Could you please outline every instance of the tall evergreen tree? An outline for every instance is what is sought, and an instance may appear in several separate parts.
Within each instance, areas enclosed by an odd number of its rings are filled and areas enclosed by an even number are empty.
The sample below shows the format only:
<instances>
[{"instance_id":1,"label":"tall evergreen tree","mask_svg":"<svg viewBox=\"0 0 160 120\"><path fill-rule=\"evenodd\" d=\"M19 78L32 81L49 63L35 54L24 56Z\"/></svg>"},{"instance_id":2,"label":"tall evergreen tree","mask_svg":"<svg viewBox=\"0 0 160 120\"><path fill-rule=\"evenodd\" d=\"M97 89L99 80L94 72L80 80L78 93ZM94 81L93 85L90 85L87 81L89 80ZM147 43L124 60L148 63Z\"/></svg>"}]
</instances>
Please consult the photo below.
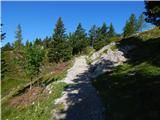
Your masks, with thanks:
<instances>
[{"instance_id":1,"label":"tall evergreen tree","mask_svg":"<svg viewBox=\"0 0 160 120\"><path fill-rule=\"evenodd\" d=\"M137 27L136 29L137 25L136 27L137 23L137 22L135 14L131 14L130 19L129 17L129 22L130 26L129 24L130 28L130 33L133 34L137 31Z\"/></svg>"},{"instance_id":2,"label":"tall evergreen tree","mask_svg":"<svg viewBox=\"0 0 160 120\"><path fill-rule=\"evenodd\" d=\"M15 39L16 37L16 40L14 46L17 51L19 51L22 47L22 39L23 41L22 34L22 29L20 23L17 27Z\"/></svg>"},{"instance_id":3,"label":"tall evergreen tree","mask_svg":"<svg viewBox=\"0 0 160 120\"><path fill-rule=\"evenodd\" d=\"M85 32L85 28L84 30L81 24L82 23L79 23L75 32L75 36L76 42L75 41L76 46L75 44L76 48L75 46L76 49L75 49L77 53L81 53L88 44L87 40L86 36L87 38L87 34Z\"/></svg>"},{"instance_id":4,"label":"tall evergreen tree","mask_svg":"<svg viewBox=\"0 0 160 120\"><path fill-rule=\"evenodd\" d=\"M63 22L61 18L59 18L56 24L56 26L54 30L53 39L52 39L48 55L49 59L50 62L54 62L59 63L57 62L65 61L69 59L70 59L71 55L71 49L69 45L66 40L65 30Z\"/></svg>"},{"instance_id":5,"label":"tall evergreen tree","mask_svg":"<svg viewBox=\"0 0 160 120\"><path fill-rule=\"evenodd\" d=\"M137 22L137 31L142 31L142 29L146 26L144 16L145 15L141 14L138 19Z\"/></svg>"},{"instance_id":6,"label":"tall evergreen tree","mask_svg":"<svg viewBox=\"0 0 160 120\"><path fill-rule=\"evenodd\" d=\"M158 1L145 1L145 7L146 11L144 13L146 16L145 20L147 21L145 22L148 22L160 27L160 2Z\"/></svg>"},{"instance_id":7,"label":"tall evergreen tree","mask_svg":"<svg viewBox=\"0 0 160 120\"><path fill-rule=\"evenodd\" d=\"M93 47L94 46L94 42L95 42L98 36L98 29L96 25L93 25L89 31L89 32L90 46Z\"/></svg>"},{"instance_id":8,"label":"tall evergreen tree","mask_svg":"<svg viewBox=\"0 0 160 120\"><path fill-rule=\"evenodd\" d=\"M129 19L128 21L127 19L125 26L123 30L124 30L123 35L126 36L124 37L129 36L133 34L136 33L137 29L137 22L135 14L131 14L130 18Z\"/></svg>"},{"instance_id":9,"label":"tall evergreen tree","mask_svg":"<svg viewBox=\"0 0 160 120\"><path fill-rule=\"evenodd\" d=\"M54 30L53 39L54 45L56 45L63 42L65 39L66 38L64 25L61 17L60 17L57 22Z\"/></svg>"},{"instance_id":10,"label":"tall evergreen tree","mask_svg":"<svg viewBox=\"0 0 160 120\"><path fill-rule=\"evenodd\" d=\"M106 35L108 30L108 28L105 22L104 22L101 28L101 34Z\"/></svg>"},{"instance_id":11,"label":"tall evergreen tree","mask_svg":"<svg viewBox=\"0 0 160 120\"><path fill-rule=\"evenodd\" d=\"M98 27L97 32L97 38L95 42L94 43L94 48L97 50L101 49L104 45L105 46L108 39L108 28L105 22L104 22L101 27Z\"/></svg>"},{"instance_id":12,"label":"tall evergreen tree","mask_svg":"<svg viewBox=\"0 0 160 120\"><path fill-rule=\"evenodd\" d=\"M110 38L114 36L115 36L116 32L115 34L115 30L112 24L112 22L109 27L108 35L109 37Z\"/></svg>"}]
</instances>

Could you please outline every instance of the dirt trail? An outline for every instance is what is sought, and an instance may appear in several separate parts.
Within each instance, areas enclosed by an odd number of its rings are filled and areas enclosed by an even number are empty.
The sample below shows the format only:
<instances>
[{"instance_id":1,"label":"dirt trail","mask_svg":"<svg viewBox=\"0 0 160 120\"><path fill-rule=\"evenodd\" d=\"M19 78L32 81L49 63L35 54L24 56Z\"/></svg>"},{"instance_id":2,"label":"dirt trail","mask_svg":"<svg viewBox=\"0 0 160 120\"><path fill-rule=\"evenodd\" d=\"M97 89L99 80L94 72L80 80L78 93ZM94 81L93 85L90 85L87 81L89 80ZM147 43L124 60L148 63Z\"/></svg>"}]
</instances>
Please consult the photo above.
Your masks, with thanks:
<instances>
[{"instance_id":1,"label":"dirt trail","mask_svg":"<svg viewBox=\"0 0 160 120\"><path fill-rule=\"evenodd\" d=\"M97 76L123 63L126 59L123 54L123 52L122 52L117 49L113 51L111 48L112 46L116 45L116 43L112 43L106 46L105 46L100 50L96 52L89 58L86 56L81 56L75 59L75 62L72 68L68 70L68 73L65 79L60 81L61 82L65 82L69 84L69 86L63 93L62 97L56 100L54 104L63 104L65 109L54 112L54 119L57 120L103 120L105 119L103 114L104 112L104 108L95 88L92 86L91 81L91 77ZM90 66L86 63L86 58L92 60L92 62ZM103 52L107 49L107 53Z\"/></svg>"},{"instance_id":2,"label":"dirt trail","mask_svg":"<svg viewBox=\"0 0 160 120\"><path fill-rule=\"evenodd\" d=\"M102 120L104 119L103 114L104 109L102 105L101 101L94 88L91 84L89 77L88 68L89 67L86 62L85 56L82 56L77 58L76 57L74 65L68 72L67 76L64 80L64 82L68 83L72 83L71 84L63 93L63 96L55 101L55 104L64 104L64 110L58 111L56 111L54 115L56 120L98 120Z\"/></svg>"}]
</instances>

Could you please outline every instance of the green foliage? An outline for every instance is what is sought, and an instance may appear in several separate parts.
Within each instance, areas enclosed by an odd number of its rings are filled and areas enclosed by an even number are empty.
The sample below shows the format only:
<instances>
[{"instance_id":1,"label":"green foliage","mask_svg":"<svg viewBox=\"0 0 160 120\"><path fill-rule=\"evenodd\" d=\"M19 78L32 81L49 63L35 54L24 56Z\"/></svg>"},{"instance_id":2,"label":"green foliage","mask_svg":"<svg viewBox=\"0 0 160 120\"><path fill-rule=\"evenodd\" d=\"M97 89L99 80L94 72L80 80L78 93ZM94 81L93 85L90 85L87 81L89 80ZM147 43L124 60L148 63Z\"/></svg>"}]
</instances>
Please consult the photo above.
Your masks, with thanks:
<instances>
[{"instance_id":1,"label":"green foliage","mask_svg":"<svg viewBox=\"0 0 160 120\"><path fill-rule=\"evenodd\" d=\"M51 119L53 114L52 111L54 109L59 109L59 106L54 105L53 102L56 98L60 97L62 92L67 85L64 83L57 83L59 84L54 84L52 90L53 92L45 97L41 96L41 98L39 100L37 99L34 104L23 107L23 106L16 107L10 106L7 102L3 104L2 105L3 110L2 113L2 119L4 120L8 119L8 120L12 119L13 120L30 120L28 119L35 120L47 120Z\"/></svg>"},{"instance_id":2,"label":"green foliage","mask_svg":"<svg viewBox=\"0 0 160 120\"><path fill-rule=\"evenodd\" d=\"M128 21L127 19L124 29L124 34L123 32L124 37L129 36L135 33L136 33L137 29L137 22L135 14L131 14L130 18L129 19Z\"/></svg>"},{"instance_id":3,"label":"green foliage","mask_svg":"<svg viewBox=\"0 0 160 120\"><path fill-rule=\"evenodd\" d=\"M59 18L57 22L56 27L54 30L54 33L53 38L50 44L51 44L49 50L48 55L50 63L51 62L55 62L57 63L63 61L69 60L71 57L71 48L67 42L66 39L65 30L64 25L61 18Z\"/></svg>"},{"instance_id":4,"label":"green foliage","mask_svg":"<svg viewBox=\"0 0 160 120\"><path fill-rule=\"evenodd\" d=\"M110 38L115 36L116 35L115 30L112 24L112 22L109 27L108 36Z\"/></svg>"},{"instance_id":5,"label":"green foliage","mask_svg":"<svg viewBox=\"0 0 160 120\"><path fill-rule=\"evenodd\" d=\"M39 48L35 46L33 46L29 47L27 49L27 46L24 50L24 61L21 62L24 64L24 68L26 73L29 77L31 80L36 76L38 76L38 75L40 71L40 67L43 59L44 53L43 49L41 48Z\"/></svg>"},{"instance_id":6,"label":"green foliage","mask_svg":"<svg viewBox=\"0 0 160 120\"><path fill-rule=\"evenodd\" d=\"M145 7L146 11L144 13L146 16L146 20L145 18L146 22L148 22L160 27L160 5L159 1L145 1Z\"/></svg>"},{"instance_id":7,"label":"green foliage","mask_svg":"<svg viewBox=\"0 0 160 120\"><path fill-rule=\"evenodd\" d=\"M51 37L46 37L43 41L43 43L44 49L48 49L51 41Z\"/></svg>"},{"instance_id":8,"label":"green foliage","mask_svg":"<svg viewBox=\"0 0 160 120\"><path fill-rule=\"evenodd\" d=\"M86 47L84 51L85 54L89 56L90 56L96 51L91 47Z\"/></svg>"},{"instance_id":9,"label":"green foliage","mask_svg":"<svg viewBox=\"0 0 160 120\"><path fill-rule=\"evenodd\" d=\"M75 37L76 41L75 42L76 45L74 46L76 46L74 50L78 52L76 53L82 53L87 46L88 44L88 42L86 37L87 33L86 35L85 31L82 26L81 23L79 23L75 32Z\"/></svg>"},{"instance_id":10,"label":"green foliage","mask_svg":"<svg viewBox=\"0 0 160 120\"><path fill-rule=\"evenodd\" d=\"M7 43L2 47L2 51L9 51L13 50L13 47L9 42Z\"/></svg>"},{"instance_id":11,"label":"green foliage","mask_svg":"<svg viewBox=\"0 0 160 120\"><path fill-rule=\"evenodd\" d=\"M1 52L1 79L2 79L5 77L7 70L8 72L7 65L6 61L4 57L4 52Z\"/></svg>"},{"instance_id":12,"label":"green foliage","mask_svg":"<svg viewBox=\"0 0 160 120\"><path fill-rule=\"evenodd\" d=\"M97 52L99 50L106 45L106 42L104 40L98 39L95 41L94 48Z\"/></svg>"},{"instance_id":13,"label":"green foliage","mask_svg":"<svg viewBox=\"0 0 160 120\"><path fill-rule=\"evenodd\" d=\"M142 32L139 34L139 38L143 40L144 41L146 41L152 38L156 38L160 36L160 31L158 27L155 27L155 28L148 30L144 32Z\"/></svg>"},{"instance_id":14,"label":"green foliage","mask_svg":"<svg viewBox=\"0 0 160 120\"><path fill-rule=\"evenodd\" d=\"M98 36L98 27L97 29L96 25L93 25L89 31L89 36L90 46L93 47L94 46L94 42L95 42Z\"/></svg>"},{"instance_id":15,"label":"green foliage","mask_svg":"<svg viewBox=\"0 0 160 120\"><path fill-rule=\"evenodd\" d=\"M15 35L16 40L14 44L14 47L16 51L20 51L20 50L22 47L22 39L23 41L22 34L22 30L21 25L18 25L17 28L16 33L16 37Z\"/></svg>"},{"instance_id":16,"label":"green foliage","mask_svg":"<svg viewBox=\"0 0 160 120\"><path fill-rule=\"evenodd\" d=\"M160 99L158 91L160 90L159 85L160 87L160 81L159 83L160 75L160 51L159 53L160 45L159 47L160 43L159 37L155 39L155 36L151 36L147 41L142 38L139 37L145 34L152 34L157 36L157 35L153 33L158 30L153 30L147 31L140 34L137 38L135 37L130 37L126 39L122 39L119 44L128 45L136 45L136 47L129 51L128 54L129 59L128 62L120 66L115 68L112 72L107 72L104 74L99 76L95 79L93 80L93 84L97 89L100 95L101 96L106 108L107 109L106 114L107 119L114 120L121 120L128 119L133 120L138 119L142 120L151 119L159 119L159 114L150 114L153 113L158 113L158 110L160 106L159 101ZM152 98L156 98L156 100L154 99Z\"/></svg>"},{"instance_id":17,"label":"green foliage","mask_svg":"<svg viewBox=\"0 0 160 120\"><path fill-rule=\"evenodd\" d=\"M36 38L35 42L34 43L35 46L42 46L43 44L41 39L40 38Z\"/></svg>"},{"instance_id":18,"label":"green foliage","mask_svg":"<svg viewBox=\"0 0 160 120\"><path fill-rule=\"evenodd\" d=\"M121 40L121 37L115 36L113 38L112 36L109 40L109 42L117 42Z\"/></svg>"},{"instance_id":19,"label":"green foliage","mask_svg":"<svg viewBox=\"0 0 160 120\"><path fill-rule=\"evenodd\" d=\"M142 33L142 29L145 27L146 27L144 16L145 15L141 14L138 19L137 22L137 31L141 31Z\"/></svg>"},{"instance_id":20,"label":"green foliage","mask_svg":"<svg viewBox=\"0 0 160 120\"><path fill-rule=\"evenodd\" d=\"M84 52L85 49L89 44L85 31L82 26L81 23L79 23L75 32L74 33L70 33L68 36L68 42L70 45L72 49L72 55L80 54Z\"/></svg>"},{"instance_id":21,"label":"green foliage","mask_svg":"<svg viewBox=\"0 0 160 120\"><path fill-rule=\"evenodd\" d=\"M97 28L96 29L96 38L94 42L93 48L96 50L98 50L102 48L104 46L105 46L108 41L107 42L108 38L108 28L106 24L107 23L103 23L103 25L101 27Z\"/></svg>"}]
</instances>

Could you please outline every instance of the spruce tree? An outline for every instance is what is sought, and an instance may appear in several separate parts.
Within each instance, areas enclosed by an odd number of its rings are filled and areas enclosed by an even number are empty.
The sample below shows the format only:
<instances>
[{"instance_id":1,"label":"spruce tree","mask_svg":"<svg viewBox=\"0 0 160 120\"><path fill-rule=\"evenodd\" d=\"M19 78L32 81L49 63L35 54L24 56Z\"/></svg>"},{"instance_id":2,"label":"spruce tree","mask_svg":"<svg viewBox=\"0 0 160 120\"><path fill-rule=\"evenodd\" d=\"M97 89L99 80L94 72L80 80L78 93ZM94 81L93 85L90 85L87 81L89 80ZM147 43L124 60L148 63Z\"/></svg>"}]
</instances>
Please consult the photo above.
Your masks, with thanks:
<instances>
[{"instance_id":1,"label":"spruce tree","mask_svg":"<svg viewBox=\"0 0 160 120\"><path fill-rule=\"evenodd\" d=\"M141 14L138 19L137 22L137 31L142 31L142 29L146 26L144 16L145 15Z\"/></svg>"},{"instance_id":2,"label":"spruce tree","mask_svg":"<svg viewBox=\"0 0 160 120\"><path fill-rule=\"evenodd\" d=\"M16 34L15 39L16 37L16 40L14 44L14 49L15 47L16 51L20 51L20 50L22 47L22 39L23 41L22 34L22 29L20 23L17 27Z\"/></svg>"},{"instance_id":3,"label":"spruce tree","mask_svg":"<svg viewBox=\"0 0 160 120\"><path fill-rule=\"evenodd\" d=\"M85 32L85 28L84 30L81 24L82 23L79 23L75 32L75 40L76 38L75 47L77 49L74 49L78 52L76 53L81 53L87 46L88 45L87 38L86 39L87 35Z\"/></svg>"},{"instance_id":4,"label":"spruce tree","mask_svg":"<svg viewBox=\"0 0 160 120\"><path fill-rule=\"evenodd\" d=\"M137 26L137 22L135 14L131 14L130 18L129 19L129 24L130 30L130 34L132 34L136 33L137 29L136 26L137 28L136 24Z\"/></svg>"},{"instance_id":5,"label":"spruce tree","mask_svg":"<svg viewBox=\"0 0 160 120\"><path fill-rule=\"evenodd\" d=\"M128 21L127 19L125 26L123 30L124 32L123 33L124 37L129 36L137 32L137 22L135 14L131 14L130 18L129 19Z\"/></svg>"},{"instance_id":6,"label":"spruce tree","mask_svg":"<svg viewBox=\"0 0 160 120\"><path fill-rule=\"evenodd\" d=\"M148 22L160 27L160 2L158 1L145 1L145 7L146 11L144 13L146 17L145 19L147 23Z\"/></svg>"},{"instance_id":7,"label":"spruce tree","mask_svg":"<svg viewBox=\"0 0 160 120\"><path fill-rule=\"evenodd\" d=\"M54 33L50 44L51 44L50 46L48 55L50 63L51 62L56 62L56 63L68 60L69 58L70 60L71 54L71 49L69 45L66 41L66 38L64 25L62 20L61 17L60 17L57 22L56 25L55 30L54 28Z\"/></svg>"},{"instance_id":8,"label":"spruce tree","mask_svg":"<svg viewBox=\"0 0 160 120\"><path fill-rule=\"evenodd\" d=\"M104 22L101 28L101 34L103 34L105 36L107 33L108 28L105 22Z\"/></svg>"},{"instance_id":9,"label":"spruce tree","mask_svg":"<svg viewBox=\"0 0 160 120\"><path fill-rule=\"evenodd\" d=\"M102 47L106 45L108 38L108 28L106 24L107 23L102 23L104 24L100 27L98 27L97 32L97 38L95 42L94 43L94 49L98 50L102 48Z\"/></svg>"},{"instance_id":10,"label":"spruce tree","mask_svg":"<svg viewBox=\"0 0 160 120\"><path fill-rule=\"evenodd\" d=\"M93 47L96 40L98 36L98 32L97 34L98 30L98 29L96 25L93 25L89 31L89 36L90 42L90 46Z\"/></svg>"},{"instance_id":11,"label":"spruce tree","mask_svg":"<svg viewBox=\"0 0 160 120\"><path fill-rule=\"evenodd\" d=\"M114 36L115 36L115 30L112 24L112 22L109 27L108 35L109 37L110 38Z\"/></svg>"}]
</instances>

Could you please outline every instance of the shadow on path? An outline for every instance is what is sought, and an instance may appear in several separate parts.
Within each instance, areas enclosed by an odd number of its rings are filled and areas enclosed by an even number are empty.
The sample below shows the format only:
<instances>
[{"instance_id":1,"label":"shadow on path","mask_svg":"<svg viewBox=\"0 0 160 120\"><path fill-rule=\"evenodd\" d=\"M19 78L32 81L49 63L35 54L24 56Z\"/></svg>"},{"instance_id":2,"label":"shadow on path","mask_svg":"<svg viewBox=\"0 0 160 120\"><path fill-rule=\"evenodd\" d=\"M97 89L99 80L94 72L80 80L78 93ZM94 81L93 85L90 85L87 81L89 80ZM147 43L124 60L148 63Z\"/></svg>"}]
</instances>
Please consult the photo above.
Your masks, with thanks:
<instances>
[{"instance_id":1,"label":"shadow on path","mask_svg":"<svg viewBox=\"0 0 160 120\"><path fill-rule=\"evenodd\" d=\"M90 78L93 76L94 70L99 66L111 65L115 63L113 63L109 61L104 61L89 67L88 70L81 74L77 76L77 79L74 79L75 83L68 86L65 91L67 93L66 102L68 108L67 108L64 110L58 111L56 114L57 117L55 118L58 120L103 120L105 119L104 114L105 110L103 106L100 98L97 91L96 90L92 85ZM101 72L103 71L103 67L102 69L98 69L102 71L98 71Z\"/></svg>"}]
</instances>

